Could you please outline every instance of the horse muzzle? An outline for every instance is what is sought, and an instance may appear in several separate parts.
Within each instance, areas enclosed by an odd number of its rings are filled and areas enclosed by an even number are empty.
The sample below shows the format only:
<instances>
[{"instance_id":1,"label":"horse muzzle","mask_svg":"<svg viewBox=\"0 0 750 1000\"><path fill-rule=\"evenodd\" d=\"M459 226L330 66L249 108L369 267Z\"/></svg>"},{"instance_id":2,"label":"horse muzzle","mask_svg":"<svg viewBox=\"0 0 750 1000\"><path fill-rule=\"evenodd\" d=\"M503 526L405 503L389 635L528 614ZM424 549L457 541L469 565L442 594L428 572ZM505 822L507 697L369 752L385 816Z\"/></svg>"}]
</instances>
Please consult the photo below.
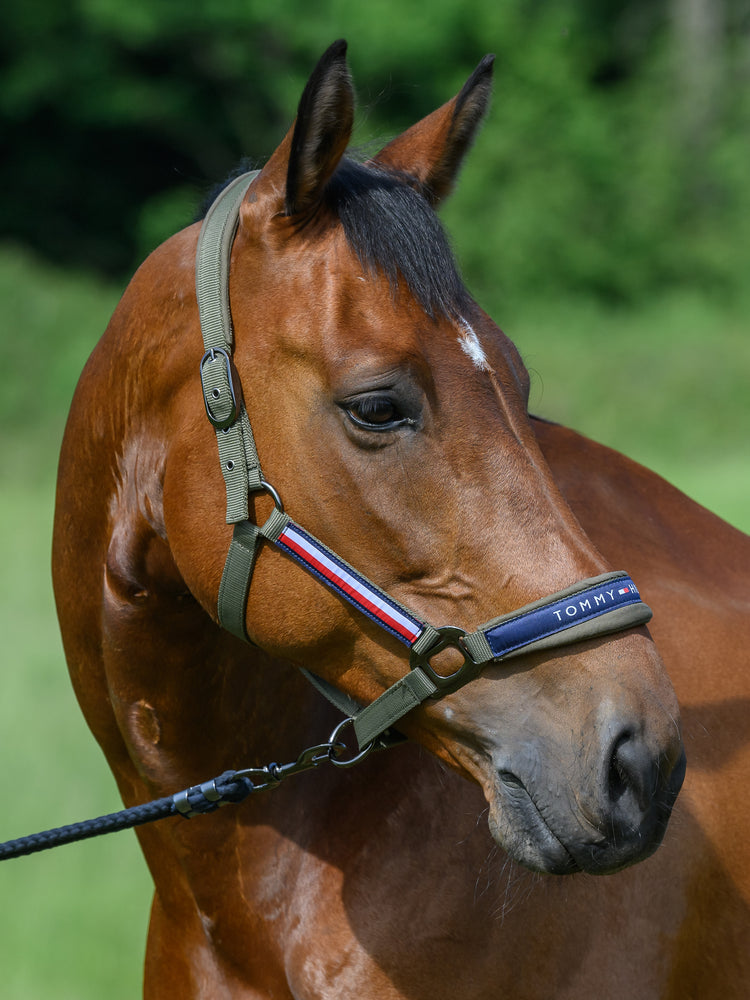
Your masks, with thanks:
<instances>
[{"instance_id":1,"label":"horse muzzle","mask_svg":"<svg viewBox=\"0 0 750 1000\"><path fill-rule=\"evenodd\" d=\"M685 777L686 757L679 737L670 740L666 746L653 747L643 735L624 727L614 738L604 741L598 766L591 766L590 754L579 754L572 769L562 766L558 752L545 756L537 747L526 744L510 758L503 754L495 755L495 778L490 793L490 829L494 839L518 861L531 869L551 874L587 873L608 875L645 859L657 849L664 836L673 806Z\"/></svg>"}]
</instances>

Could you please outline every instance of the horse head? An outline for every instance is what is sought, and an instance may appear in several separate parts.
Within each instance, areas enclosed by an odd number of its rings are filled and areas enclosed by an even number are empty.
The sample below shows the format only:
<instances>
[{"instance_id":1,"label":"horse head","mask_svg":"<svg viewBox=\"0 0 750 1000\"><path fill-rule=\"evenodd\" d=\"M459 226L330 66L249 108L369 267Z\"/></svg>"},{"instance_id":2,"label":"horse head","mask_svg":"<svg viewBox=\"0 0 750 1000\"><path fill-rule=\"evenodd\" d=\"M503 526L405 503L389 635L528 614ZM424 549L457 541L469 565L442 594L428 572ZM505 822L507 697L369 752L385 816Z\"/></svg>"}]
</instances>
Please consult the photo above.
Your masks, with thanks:
<instances>
[{"instance_id":1,"label":"horse head","mask_svg":"<svg viewBox=\"0 0 750 1000\"><path fill-rule=\"evenodd\" d=\"M355 99L342 42L324 54L303 92L295 124L243 195L231 249L229 284L233 338L232 365L267 481L291 518L422 622L455 626L462 635L584 581L612 572L562 498L536 440L528 410L529 376L514 346L465 289L434 209L449 192L489 104L492 58L484 58L458 95L362 163L347 159ZM586 633L568 644L536 645L508 659L490 658L472 680L441 697L428 697L397 721L399 731L481 786L489 804L491 834L510 855L531 868L552 873L614 871L649 855L661 840L685 769L676 700L657 650L644 624L603 635ZM226 499L214 432L204 413L196 367L202 351L192 277L197 231L191 228L164 245L137 279L153 303L127 321L143 358L159 355L149 328L160 327L160 364L150 369L148 392L133 379L130 406L159 415L164 508L158 518L171 570L215 621L232 528L224 519ZM250 672L254 661L306 668L361 705L370 705L410 671L403 643L310 574L278 546L260 544L241 622L251 645L240 647ZM467 657L459 643L449 642L427 658L433 675L451 675ZM274 506L266 488L244 496L251 524L264 524ZM579 614L572 597L558 615Z\"/></svg>"}]
</instances>

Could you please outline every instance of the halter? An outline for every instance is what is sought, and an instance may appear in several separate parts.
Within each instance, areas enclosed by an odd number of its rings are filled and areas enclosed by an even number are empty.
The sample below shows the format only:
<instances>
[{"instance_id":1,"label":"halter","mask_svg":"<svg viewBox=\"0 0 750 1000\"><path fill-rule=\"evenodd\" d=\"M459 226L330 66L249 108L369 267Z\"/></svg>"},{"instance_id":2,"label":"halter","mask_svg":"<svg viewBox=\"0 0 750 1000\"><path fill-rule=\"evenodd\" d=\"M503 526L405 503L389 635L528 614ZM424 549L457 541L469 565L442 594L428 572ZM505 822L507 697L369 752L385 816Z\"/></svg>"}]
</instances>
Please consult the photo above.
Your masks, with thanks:
<instances>
[{"instance_id":1,"label":"halter","mask_svg":"<svg viewBox=\"0 0 750 1000\"><path fill-rule=\"evenodd\" d=\"M229 296L229 261L243 199L258 170L239 176L220 193L207 213L199 236L196 260L196 287L205 352L199 366L206 413L215 430L227 497L226 522L235 525L218 595L219 625L250 643L245 626L246 606L256 556L263 540L276 545L342 598L403 643L409 651L409 672L364 709L321 678L304 671L309 680L349 717L342 722L352 724L362 756L400 719L424 700L450 694L477 676L487 664L505 660L519 654L552 648L629 629L650 620L652 613L625 572L615 572L588 579L484 624L471 633L452 625L434 627L377 586L287 515L278 492L264 479L232 355L233 333ZM249 496L262 491L270 495L275 508L261 527L250 521ZM448 647L461 653L464 662L447 677L434 669L431 660Z\"/></svg>"}]
</instances>

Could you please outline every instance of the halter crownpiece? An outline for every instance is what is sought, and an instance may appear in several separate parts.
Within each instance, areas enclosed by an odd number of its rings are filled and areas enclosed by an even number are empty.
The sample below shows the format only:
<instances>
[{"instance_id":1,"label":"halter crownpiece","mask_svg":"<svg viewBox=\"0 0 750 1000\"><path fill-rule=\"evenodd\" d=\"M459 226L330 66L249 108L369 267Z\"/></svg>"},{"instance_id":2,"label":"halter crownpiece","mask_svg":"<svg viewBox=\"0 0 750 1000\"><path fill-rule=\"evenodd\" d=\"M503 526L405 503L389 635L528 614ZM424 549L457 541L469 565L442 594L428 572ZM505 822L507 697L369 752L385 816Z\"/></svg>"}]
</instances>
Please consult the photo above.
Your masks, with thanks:
<instances>
[{"instance_id":1,"label":"halter crownpiece","mask_svg":"<svg viewBox=\"0 0 750 1000\"><path fill-rule=\"evenodd\" d=\"M248 642L245 624L247 600L256 555L263 540L275 545L341 597L402 642L410 651L410 671L364 709L324 680L304 671L315 685L351 719L360 749L365 752L408 712L427 699L449 694L475 678L485 665L525 653L566 645L643 625L653 616L630 577L623 572L610 573L583 581L511 613L492 619L471 633L452 625L436 628L390 596L288 516L275 489L263 477L239 379L232 360L233 337L228 281L230 256L242 201L258 171L236 177L220 194L207 213L199 236L196 260L196 287L205 352L199 368L207 417L215 429L227 496L226 521L235 525L217 600L220 625ZM274 501L274 510L262 527L249 521L249 494L266 491ZM447 647L460 651L464 663L447 677L434 669L431 661Z\"/></svg>"}]
</instances>

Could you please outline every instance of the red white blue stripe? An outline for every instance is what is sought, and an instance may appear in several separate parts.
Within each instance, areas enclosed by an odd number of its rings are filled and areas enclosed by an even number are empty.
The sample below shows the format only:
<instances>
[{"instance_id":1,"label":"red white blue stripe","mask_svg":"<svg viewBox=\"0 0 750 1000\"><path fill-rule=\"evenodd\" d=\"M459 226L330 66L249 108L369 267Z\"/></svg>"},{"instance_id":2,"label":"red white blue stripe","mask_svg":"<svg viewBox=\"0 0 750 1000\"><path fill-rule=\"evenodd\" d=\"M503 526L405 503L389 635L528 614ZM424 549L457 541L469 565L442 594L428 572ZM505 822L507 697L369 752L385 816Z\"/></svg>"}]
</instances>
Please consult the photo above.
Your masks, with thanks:
<instances>
[{"instance_id":1,"label":"red white blue stripe","mask_svg":"<svg viewBox=\"0 0 750 1000\"><path fill-rule=\"evenodd\" d=\"M318 541L293 522L288 522L276 540L277 545L288 553L323 582L373 620L393 634L408 646L412 646L424 629L424 624L409 615L383 592L369 583Z\"/></svg>"}]
</instances>

